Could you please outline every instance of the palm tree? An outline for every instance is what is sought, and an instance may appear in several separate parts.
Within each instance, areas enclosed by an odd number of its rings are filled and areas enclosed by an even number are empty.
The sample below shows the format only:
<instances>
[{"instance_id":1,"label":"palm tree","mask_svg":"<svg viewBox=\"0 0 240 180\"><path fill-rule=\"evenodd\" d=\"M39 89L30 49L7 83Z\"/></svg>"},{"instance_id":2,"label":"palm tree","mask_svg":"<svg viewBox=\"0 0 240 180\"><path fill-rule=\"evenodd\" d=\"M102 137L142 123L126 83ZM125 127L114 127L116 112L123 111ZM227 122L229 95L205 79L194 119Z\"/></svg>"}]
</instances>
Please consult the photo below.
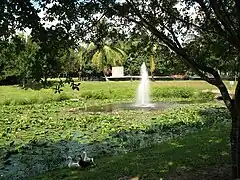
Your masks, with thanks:
<instances>
[{"instance_id":1,"label":"palm tree","mask_svg":"<svg viewBox=\"0 0 240 180\"><path fill-rule=\"evenodd\" d=\"M152 80L154 80L154 76L153 73L155 70L155 58L157 49L157 45L155 43L152 48L152 51L150 57L150 69Z\"/></svg>"},{"instance_id":2,"label":"palm tree","mask_svg":"<svg viewBox=\"0 0 240 180\"><path fill-rule=\"evenodd\" d=\"M152 80L154 80L154 76L153 73L155 70L155 57L152 53L150 56L150 69Z\"/></svg>"},{"instance_id":3,"label":"palm tree","mask_svg":"<svg viewBox=\"0 0 240 180\"><path fill-rule=\"evenodd\" d=\"M121 66L126 57L126 55L124 51L119 48L115 47L112 46L107 43L102 45L96 45L92 42L88 45L86 57L88 58L90 57L93 64L99 71L103 71L104 76L106 80L107 81L108 81L107 77L108 71L109 66Z\"/></svg>"}]
</instances>

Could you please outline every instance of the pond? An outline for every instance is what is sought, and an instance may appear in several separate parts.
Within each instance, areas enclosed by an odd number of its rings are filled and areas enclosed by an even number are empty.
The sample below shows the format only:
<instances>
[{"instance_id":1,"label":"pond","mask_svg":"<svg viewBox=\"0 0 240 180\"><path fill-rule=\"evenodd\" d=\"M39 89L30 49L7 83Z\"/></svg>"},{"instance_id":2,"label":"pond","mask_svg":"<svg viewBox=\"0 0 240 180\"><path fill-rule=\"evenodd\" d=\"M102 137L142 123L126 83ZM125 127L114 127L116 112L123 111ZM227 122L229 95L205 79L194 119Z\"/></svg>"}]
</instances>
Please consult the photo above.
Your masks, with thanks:
<instances>
[{"instance_id":1,"label":"pond","mask_svg":"<svg viewBox=\"0 0 240 180\"><path fill-rule=\"evenodd\" d=\"M167 102L157 102L142 106L138 106L133 103L129 103L113 104L109 104L101 106L92 106L81 108L78 109L78 110L86 112L112 112L122 110L143 110L148 111L157 110L161 110L169 108L177 105L179 103Z\"/></svg>"}]
</instances>

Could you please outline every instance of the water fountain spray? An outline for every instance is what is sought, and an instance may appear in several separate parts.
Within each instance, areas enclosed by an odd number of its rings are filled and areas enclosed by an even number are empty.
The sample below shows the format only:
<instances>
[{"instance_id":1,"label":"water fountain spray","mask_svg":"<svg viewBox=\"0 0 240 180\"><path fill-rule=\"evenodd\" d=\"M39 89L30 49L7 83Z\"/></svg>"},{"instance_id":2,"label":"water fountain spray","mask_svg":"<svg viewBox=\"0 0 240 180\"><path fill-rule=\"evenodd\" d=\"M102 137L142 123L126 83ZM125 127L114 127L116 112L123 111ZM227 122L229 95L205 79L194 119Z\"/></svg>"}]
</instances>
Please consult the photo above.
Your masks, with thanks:
<instances>
[{"instance_id":1,"label":"water fountain spray","mask_svg":"<svg viewBox=\"0 0 240 180\"><path fill-rule=\"evenodd\" d=\"M141 75L141 81L140 83L137 91L137 95L136 106L141 106L143 107L148 106L150 105L149 88L149 82L148 73L145 62L143 62L143 65L142 63L140 71Z\"/></svg>"}]
</instances>

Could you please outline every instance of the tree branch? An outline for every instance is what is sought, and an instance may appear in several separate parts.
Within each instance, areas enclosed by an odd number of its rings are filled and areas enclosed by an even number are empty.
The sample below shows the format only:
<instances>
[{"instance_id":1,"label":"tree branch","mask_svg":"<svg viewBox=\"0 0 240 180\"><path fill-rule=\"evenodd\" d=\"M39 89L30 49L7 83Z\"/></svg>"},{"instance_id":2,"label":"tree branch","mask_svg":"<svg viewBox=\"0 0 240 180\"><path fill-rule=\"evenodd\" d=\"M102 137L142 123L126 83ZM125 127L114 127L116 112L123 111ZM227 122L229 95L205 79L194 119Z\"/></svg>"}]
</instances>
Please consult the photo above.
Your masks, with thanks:
<instances>
[{"instance_id":1,"label":"tree branch","mask_svg":"<svg viewBox=\"0 0 240 180\"><path fill-rule=\"evenodd\" d=\"M228 91L225 85L222 81L223 80L220 80L218 85L217 86L220 91L221 94L223 98L223 100L226 106L231 113L233 112L233 103L232 103L233 101L230 96Z\"/></svg>"},{"instance_id":2,"label":"tree branch","mask_svg":"<svg viewBox=\"0 0 240 180\"><path fill-rule=\"evenodd\" d=\"M179 55L184 58L185 62L201 77L206 81L213 85L218 85L219 81L215 81L221 79L217 71L216 71L212 68L206 66L200 65L202 64L197 64L195 60L188 57L188 56L184 49L177 47L178 46L171 41L164 33L158 30L150 23L144 18L142 16L138 10L137 10L132 1L127 0L127 2L134 11L138 17L139 17L142 22L144 27L145 27L149 30L154 34L162 41L171 49ZM202 72L206 72L213 75L215 79L210 78L204 73Z\"/></svg>"},{"instance_id":3,"label":"tree branch","mask_svg":"<svg viewBox=\"0 0 240 180\"><path fill-rule=\"evenodd\" d=\"M235 98L234 96L235 107L238 113L240 114L240 78L238 78L238 82L235 90Z\"/></svg>"},{"instance_id":4,"label":"tree branch","mask_svg":"<svg viewBox=\"0 0 240 180\"><path fill-rule=\"evenodd\" d=\"M204 12L206 17L206 19L210 20L209 19L211 18L211 14L208 9L206 5L203 1L204 0L196 0L196 1L200 6Z\"/></svg>"},{"instance_id":5,"label":"tree branch","mask_svg":"<svg viewBox=\"0 0 240 180\"><path fill-rule=\"evenodd\" d=\"M224 29L223 31L225 31L225 34L227 34L227 37L228 41L229 41L236 47L240 50L240 45L237 39L238 39L238 34L237 36L233 30L232 30L230 25L224 17L223 15L222 17L222 13L219 6L218 5L216 0L209 0L212 8L216 16L223 26L225 30ZM222 28L219 28L219 24L217 27L218 27L219 33L220 31L222 35L222 33Z\"/></svg>"},{"instance_id":6,"label":"tree branch","mask_svg":"<svg viewBox=\"0 0 240 180\"><path fill-rule=\"evenodd\" d=\"M238 25L239 28L237 30L239 33L240 25L240 1L239 0L235 0L235 6L237 15Z\"/></svg>"},{"instance_id":7,"label":"tree branch","mask_svg":"<svg viewBox=\"0 0 240 180\"><path fill-rule=\"evenodd\" d=\"M177 20L188 25L189 26L195 27L196 28L200 30L200 31L211 32L209 33L219 34L219 32L217 32L208 28L209 27L205 28L194 23L188 21L179 17L180 16L175 16L172 12L167 10L163 7L160 7L162 11L163 11L173 17ZM213 21L214 20L210 18L211 16L210 17L210 12L207 11L207 7L205 5L202 1L203 0L198 0L197 3L201 3L202 4L198 4L203 8L204 8L205 13L206 15L207 13L206 18L209 20ZM221 35L225 37L227 37L225 32L222 29ZM220 24L219 27L220 28L221 28Z\"/></svg>"},{"instance_id":8,"label":"tree branch","mask_svg":"<svg viewBox=\"0 0 240 180\"><path fill-rule=\"evenodd\" d=\"M223 15L227 18L224 20L228 21L226 23L230 25L233 29L235 35L236 34L238 37L238 32L235 27L233 22L228 14L228 11L227 13L224 5L222 1L223 0L220 0L219 2L221 5L221 9L222 7L223 13L226 15Z\"/></svg>"},{"instance_id":9,"label":"tree branch","mask_svg":"<svg viewBox=\"0 0 240 180\"><path fill-rule=\"evenodd\" d=\"M174 40L179 48L183 48L182 47L175 34L172 27L170 28L169 28L165 26L165 27L171 34Z\"/></svg>"},{"instance_id":10,"label":"tree branch","mask_svg":"<svg viewBox=\"0 0 240 180\"><path fill-rule=\"evenodd\" d=\"M97 25L107 12L106 10L100 17L97 21L92 24L91 27L88 28L91 29L96 25Z\"/></svg>"},{"instance_id":11,"label":"tree branch","mask_svg":"<svg viewBox=\"0 0 240 180\"><path fill-rule=\"evenodd\" d=\"M138 18L140 18L141 24L157 37L163 42L172 50L183 58L186 64L194 70L201 78L209 83L218 87L222 95L224 102L228 108L228 109L232 109L232 101L229 95L228 91L226 87L222 81L217 71L212 68L199 64L193 59L189 57L184 49L177 46L177 40L175 43L168 37L162 32L158 30L149 22L145 19L137 9L133 1L129 0L126 1L133 10ZM209 78L205 73L208 72L214 76L214 78ZM169 32L172 33L173 37L177 38L172 30L168 28Z\"/></svg>"}]
</instances>

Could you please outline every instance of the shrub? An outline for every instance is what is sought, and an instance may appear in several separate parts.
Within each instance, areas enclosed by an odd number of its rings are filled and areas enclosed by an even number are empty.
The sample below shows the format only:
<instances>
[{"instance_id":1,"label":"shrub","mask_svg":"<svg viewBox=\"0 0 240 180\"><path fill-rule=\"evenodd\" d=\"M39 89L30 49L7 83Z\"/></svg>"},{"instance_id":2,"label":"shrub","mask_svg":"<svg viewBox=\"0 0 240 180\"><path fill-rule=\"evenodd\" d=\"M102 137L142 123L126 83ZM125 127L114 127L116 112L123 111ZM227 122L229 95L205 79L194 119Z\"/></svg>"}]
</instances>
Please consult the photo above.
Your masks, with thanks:
<instances>
[{"instance_id":1,"label":"shrub","mask_svg":"<svg viewBox=\"0 0 240 180\"><path fill-rule=\"evenodd\" d=\"M136 92L133 91L128 89L127 90L119 89L106 89L106 90L90 91L92 90L84 91L81 93L81 97L87 99L123 99L121 100L126 99L132 98L135 96Z\"/></svg>"},{"instance_id":2,"label":"shrub","mask_svg":"<svg viewBox=\"0 0 240 180\"><path fill-rule=\"evenodd\" d=\"M57 97L56 95L56 101L62 101L70 99L70 96L68 94L64 93L60 93Z\"/></svg>"},{"instance_id":3,"label":"shrub","mask_svg":"<svg viewBox=\"0 0 240 180\"><path fill-rule=\"evenodd\" d=\"M110 98L109 93L102 91L85 91L81 93L81 97L85 98L86 99L108 99Z\"/></svg>"},{"instance_id":4,"label":"shrub","mask_svg":"<svg viewBox=\"0 0 240 180\"><path fill-rule=\"evenodd\" d=\"M213 92L209 91L207 92L200 92L196 94L196 98L203 100L213 100L215 98L215 94Z\"/></svg>"},{"instance_id":5,"label":"shrub","mask_svg":"<svg viewBox=\"0 0 240 180\"><path fill-rule=\"evenodd\" d=\"M167 87L169 88L162 88L154 89L152 92L152 96L156 98L190 98L194 96L194 91L196 91L192 88L181 88L183 87L178 88L174 87L176 88L171 88Z\"/></svg>"}]
</instances>

